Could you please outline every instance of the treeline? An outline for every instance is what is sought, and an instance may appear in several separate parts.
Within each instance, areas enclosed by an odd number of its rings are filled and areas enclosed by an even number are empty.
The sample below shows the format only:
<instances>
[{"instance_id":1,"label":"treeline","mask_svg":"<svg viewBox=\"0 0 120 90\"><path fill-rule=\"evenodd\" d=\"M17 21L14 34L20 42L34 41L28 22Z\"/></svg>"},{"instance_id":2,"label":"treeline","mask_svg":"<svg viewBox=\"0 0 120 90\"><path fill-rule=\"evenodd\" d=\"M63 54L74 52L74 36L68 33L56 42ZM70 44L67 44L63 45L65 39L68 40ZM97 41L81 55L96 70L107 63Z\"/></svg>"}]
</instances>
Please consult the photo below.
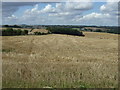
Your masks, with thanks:
<instances>
[{"instance_id":1,"label":"treeline","mask_svg":"<svg viewBox=\"0 0 120 90\"><path fill-rule=\"evenodd\" d=\"M82 31L81 31L77 29L68 28L56 27L49 27L47 28L48 32L47 33L41 32L34 32L34 35L41 35L54 34L65 34L70 35L81 36L85 36ZM7 29L2 30L2 36L10 36L23 35L28 35L28 30L15 29L11 28L7 28Z\"/></svg>"},{"instance_id":2,"label":"treeline","mask_svg":"<svg viewBox=\"0 0 120 90\"><path fill-rule=\"evenodd\" d=\"M7 28L7 29L2 30L2 36L10 36L23 35L27 35L28 34L28 30L24 30L18 29Z\"/></svg>"},{"instance_id":3,"label":"treeline","mask_svg":"<svg viewBox=\"0 0 120 90\"><path fill-rule=\"evenodd\" d=\"M1 27L12 28L23 28L21 26L17 25L4 25Z\"/></svg>"},{"instance_id":4,"label":"treeline","mask_svg":"<svg viewBox=\"0 0 120 90\"><path fill-rule=\"evenodd\" d=\"M120 30L117 29L113 29L106 32L109 33L120 34Z\"/></svg>"},{"instance_id":5,"label":"treeline","mask_svg":"<svg viewBox=\"0 0 120 90\"><path fill-rule=\"evenodd\" d=\"M101 29L103 28L94 30L92 29L85 29L81 31L85 31L98 32L102 32L107 33L120 34L120 32L119 27L107 27L103 29ZM104 30L105 29L107 30Z\"/></svg>"},{"instance_id":6,"label":"treeline","mask_svg":"<svg viewBox=\"0 0 120 90\"><path fill-rule=\"evenodd\" d=\"M116 34L120 34L120 31L117 29L105 30L104 31L99 29L94 31L95 32L100 32L111 33Z\"/></svg>"},{"instance_id":7,"label":"treeline","mask_svg":"<svg viewBox=\"0 0 120 90\"><path fill-rule=\"evenodd\" d=\"M81 36L85 36L80 30L69 28L55 27L49 27L46 29L50 32L48 33L59 34L63 34L72 35Z\"/></svg>"},{"instance_id":8,"label":"treeline","mask_svg":"<svg viewBox=\"0 0 120 90\"><path fill-rule=\"evenodd\" d=\"M120 34L120 31L116 29L114 30L108 30L104 31L100 30L95 30L95 32L100 32L111 33L116 34Z\"/></svg>"}]
</instances>

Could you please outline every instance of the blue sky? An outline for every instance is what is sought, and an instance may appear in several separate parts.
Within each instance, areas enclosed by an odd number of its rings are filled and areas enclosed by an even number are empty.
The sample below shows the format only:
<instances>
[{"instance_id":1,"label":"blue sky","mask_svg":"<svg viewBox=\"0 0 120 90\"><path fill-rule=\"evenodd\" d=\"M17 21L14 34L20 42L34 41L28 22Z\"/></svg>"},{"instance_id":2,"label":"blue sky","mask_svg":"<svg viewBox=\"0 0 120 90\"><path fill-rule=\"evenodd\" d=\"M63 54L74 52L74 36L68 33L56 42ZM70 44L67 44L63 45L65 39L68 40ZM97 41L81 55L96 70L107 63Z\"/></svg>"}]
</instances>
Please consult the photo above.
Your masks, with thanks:
<instances>
[{"instance_id":1,"label":"blue sky","mask_svg":"<svg viewBox=\"0 0 120 90\"><path fill-rule=\"evenodd\" d=\"M54 25L60 24L79 25L89 25L106 26L116 26L118 25L118 21L117 21L119 16L118 8L118 3L116 2L58 2L54 3L48 2L50 3L36 2L3 2L2 15L2 24L18 24L39 25L50 24Z\"/></svg>"}]
</instances>

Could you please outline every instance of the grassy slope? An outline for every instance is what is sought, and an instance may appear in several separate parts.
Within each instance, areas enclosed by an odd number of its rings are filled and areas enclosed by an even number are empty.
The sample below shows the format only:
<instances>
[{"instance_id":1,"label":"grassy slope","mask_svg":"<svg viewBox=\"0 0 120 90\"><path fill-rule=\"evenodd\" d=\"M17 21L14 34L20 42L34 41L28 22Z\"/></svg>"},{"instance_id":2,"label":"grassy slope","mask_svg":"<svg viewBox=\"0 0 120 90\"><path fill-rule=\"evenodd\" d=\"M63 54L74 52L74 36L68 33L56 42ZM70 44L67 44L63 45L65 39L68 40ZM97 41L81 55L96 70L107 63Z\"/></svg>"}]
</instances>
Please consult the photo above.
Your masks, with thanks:
<instances>
[{"instance_id":1,"label":"grassy slope","mask_svg":"<svg viewBox=\"0 0 120 90\"><path fill-rule=\"evenodd\" d=\"M117 35L113 34L103 33L88 32L84 32L86 36L84 37L73 36L65 35L58 35L52 34L54 35L33 36L4 36L3 39L3 57L2 55L3 61L3 87L58 87L56 88L63 87L113 87L117 87L118 71L117 66L117 62L118 42Z\"/></svg>"}]
</instances>

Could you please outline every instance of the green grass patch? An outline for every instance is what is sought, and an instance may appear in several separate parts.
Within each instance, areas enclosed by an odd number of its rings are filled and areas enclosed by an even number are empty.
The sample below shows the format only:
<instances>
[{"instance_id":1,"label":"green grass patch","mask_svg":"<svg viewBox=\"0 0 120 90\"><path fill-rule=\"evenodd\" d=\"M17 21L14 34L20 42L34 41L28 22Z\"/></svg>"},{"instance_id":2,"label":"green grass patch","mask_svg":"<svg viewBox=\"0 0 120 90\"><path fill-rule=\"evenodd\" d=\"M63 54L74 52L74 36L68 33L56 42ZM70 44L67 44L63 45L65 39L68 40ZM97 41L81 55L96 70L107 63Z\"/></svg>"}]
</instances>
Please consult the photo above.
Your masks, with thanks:
<instances>
[{"instance_id":1,"label":"green grass patch","mask_svg":"<svg viewBox=\"0 0 120 90\"><path fill-rule=\"evenodd\" d=\"M14 49L4 49L0 50L2 52L8 53L14 51Z\"/></svg>"}]
</instances>

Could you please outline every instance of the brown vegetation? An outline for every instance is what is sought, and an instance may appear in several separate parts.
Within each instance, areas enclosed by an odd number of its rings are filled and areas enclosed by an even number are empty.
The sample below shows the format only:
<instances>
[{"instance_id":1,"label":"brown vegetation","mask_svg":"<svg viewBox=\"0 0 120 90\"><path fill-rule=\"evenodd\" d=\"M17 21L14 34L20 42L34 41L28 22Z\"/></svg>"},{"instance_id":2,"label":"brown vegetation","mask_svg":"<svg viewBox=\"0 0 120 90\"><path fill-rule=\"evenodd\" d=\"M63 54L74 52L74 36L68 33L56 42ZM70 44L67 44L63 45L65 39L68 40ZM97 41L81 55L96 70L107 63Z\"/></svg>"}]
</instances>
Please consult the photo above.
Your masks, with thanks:
<instances>
[{"instance_id":1,"label":"brown vegetation","mask_svg":"<svg viewBox=\"0 0 120 90\"><path fill-rule=\"evenodd\" d=\"M2 48L3 54L2 53L3 63L3 87L25 87L30 88L28 87L37 88L49 87L58 88L66 87L70 88L73 87L78 88L85 87L92 88L90 87L96 88L100 87L101 88L112 88L117 87L118 83L118 40L118 36L114 34L101 33L89 32L85 32L83 33L87 36L83 37L66 35L56 35L54 34L38 36L31 35L27 36L3 36L2 39L3 44Z\"/></svg>"}]
</instances>

